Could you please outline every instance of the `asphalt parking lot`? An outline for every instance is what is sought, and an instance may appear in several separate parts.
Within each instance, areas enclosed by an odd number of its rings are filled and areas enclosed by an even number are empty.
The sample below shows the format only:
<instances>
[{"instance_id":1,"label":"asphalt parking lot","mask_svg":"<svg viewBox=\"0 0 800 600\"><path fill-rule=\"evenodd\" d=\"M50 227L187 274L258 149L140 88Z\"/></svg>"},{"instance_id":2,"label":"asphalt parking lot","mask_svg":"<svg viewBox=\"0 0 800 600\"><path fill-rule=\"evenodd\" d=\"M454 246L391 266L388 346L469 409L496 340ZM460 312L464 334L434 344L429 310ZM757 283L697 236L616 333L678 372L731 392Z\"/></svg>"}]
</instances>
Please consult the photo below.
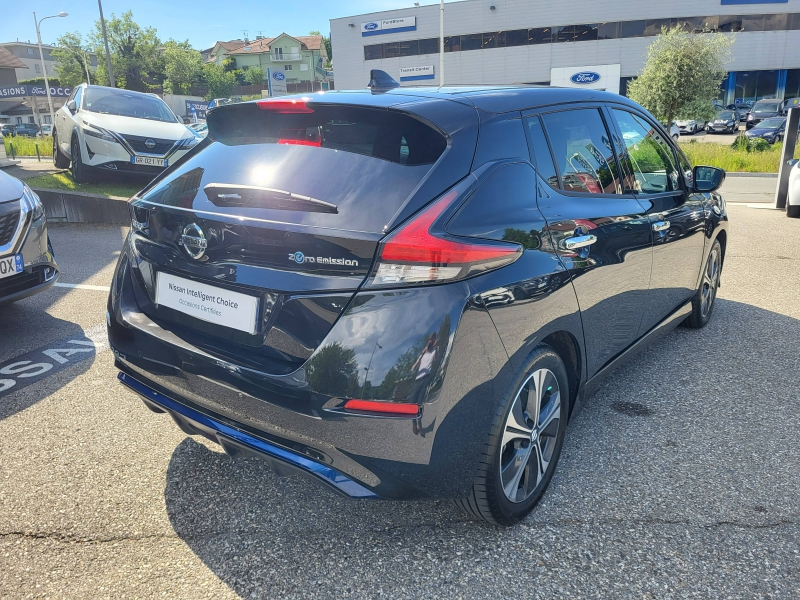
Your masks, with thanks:
<instances>
[{"instance_id":1,"label":"asphalt parking lot","mask_svg":"<svg viewBox=\"0 0 800 600\"><path fill-rule=\"evenodd\" d=\"M136 396L116 383L111 354L103 345L105 292L125 232L117 227L55 225L50 230L63 272L62 286L0 310L0 368L24 359L53 365L12 374L17 384L0 395L0 597L185 598L335 597L718 598L800 598L800 421L797 417L800 398L800 222L751 203L771 198L765 182L728 178L731 232L719 299L711 324L701 331L679 329L611 376L570 426L557 474L542 503L521 526L505 530L472 521L447 501L404 503L347 500L297 478L277 479L260 460L231 460L209 441L184 435L167 416L150 413Z\"/></svg>"}]
</instances>

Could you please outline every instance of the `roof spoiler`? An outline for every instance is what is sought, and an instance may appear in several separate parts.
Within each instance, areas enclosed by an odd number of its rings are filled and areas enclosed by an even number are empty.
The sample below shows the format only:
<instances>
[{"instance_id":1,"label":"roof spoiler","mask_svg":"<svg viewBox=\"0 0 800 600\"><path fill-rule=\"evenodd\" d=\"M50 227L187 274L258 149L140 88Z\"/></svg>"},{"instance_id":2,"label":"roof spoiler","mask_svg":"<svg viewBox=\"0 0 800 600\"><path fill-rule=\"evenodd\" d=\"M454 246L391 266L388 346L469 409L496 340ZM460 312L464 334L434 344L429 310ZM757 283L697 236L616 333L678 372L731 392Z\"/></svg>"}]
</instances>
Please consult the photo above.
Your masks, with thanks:
<instances>
[{"instance_id":1,"label":"roof spoiler","mask_svg":"<svg viewBox=\"0 0 800 600\"><path fill-rule=\"evenodd\" d=\"M388 90L399 87L400 85L396 80L383 70L374 69L370 71L370 80L368 84L368 88L374 91L379 91Z\"/></svg>"}]
</instances>

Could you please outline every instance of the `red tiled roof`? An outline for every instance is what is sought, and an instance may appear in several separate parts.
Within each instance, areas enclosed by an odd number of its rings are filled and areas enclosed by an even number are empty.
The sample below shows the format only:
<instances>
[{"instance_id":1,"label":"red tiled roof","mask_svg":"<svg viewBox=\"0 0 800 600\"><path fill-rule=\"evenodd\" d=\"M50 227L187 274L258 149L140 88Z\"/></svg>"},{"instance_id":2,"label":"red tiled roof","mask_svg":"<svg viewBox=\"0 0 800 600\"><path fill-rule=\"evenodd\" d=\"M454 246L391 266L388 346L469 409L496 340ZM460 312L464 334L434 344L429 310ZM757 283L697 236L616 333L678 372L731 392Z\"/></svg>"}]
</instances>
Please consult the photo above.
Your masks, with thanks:
<instances>
[{"instance_id":1,"label":"red tiled roof","mask_svg":"<svg viewBox=\"0 0 800 600\"><path fill-rule=\"evenodd\" d=\"M5 47L0 46L0 68L29 68L23 62L16 57L9 51L4 48Z\"/></svg>"},{"instance_id":2,"label":"red tiled roof","mask_svg":"<svg viewBox=\"0 0 800 600\"><path fill-rule=\"evenodd\" d=\"M251 42L251 43L228 52L228 54L247 54L269 52L271 43L280 36L273 38L265 38ZM321 34L314 36L288 36L300 42L302 50L320 50L323 43ZM245 47L250 48L250 50L245 50Z\"/></svg>"}]
</instances>

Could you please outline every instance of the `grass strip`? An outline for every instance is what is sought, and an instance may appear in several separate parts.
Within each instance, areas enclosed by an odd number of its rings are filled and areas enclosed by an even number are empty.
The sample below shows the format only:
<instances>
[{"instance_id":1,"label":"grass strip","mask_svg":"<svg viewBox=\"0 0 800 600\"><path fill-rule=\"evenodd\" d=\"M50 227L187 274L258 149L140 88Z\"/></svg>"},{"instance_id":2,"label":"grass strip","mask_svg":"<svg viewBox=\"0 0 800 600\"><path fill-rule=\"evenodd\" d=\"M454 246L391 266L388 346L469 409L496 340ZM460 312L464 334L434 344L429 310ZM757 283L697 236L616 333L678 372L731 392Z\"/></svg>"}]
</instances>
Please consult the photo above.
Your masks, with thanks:
<instances>
[{"instance_id":1,"label":"grass strip","mask_svg":"<svg viewBox=\"0 0 800 600\"><path fill-rule=\"evenodd\" d=\"M122 197L128 198L144 187L145 183L136 183L126 182L122 183L102 181L82 184L75 183L68 172L59 173L42 175L26 179L25 182L34 189L41 188L54 189Z\"/></svg>"}]
</instances>

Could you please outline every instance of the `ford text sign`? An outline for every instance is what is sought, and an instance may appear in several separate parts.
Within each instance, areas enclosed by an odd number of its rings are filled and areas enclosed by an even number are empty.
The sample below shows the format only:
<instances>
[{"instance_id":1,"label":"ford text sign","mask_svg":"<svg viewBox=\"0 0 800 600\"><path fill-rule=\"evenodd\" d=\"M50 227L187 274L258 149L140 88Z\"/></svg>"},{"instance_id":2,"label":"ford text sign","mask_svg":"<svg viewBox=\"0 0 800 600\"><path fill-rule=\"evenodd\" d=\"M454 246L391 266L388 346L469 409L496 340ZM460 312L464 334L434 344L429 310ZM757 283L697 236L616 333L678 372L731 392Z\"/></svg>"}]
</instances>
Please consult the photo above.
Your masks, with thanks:
<instances>
[{"instance_id":1,"label":"ford text sign","mask_svg":"<svg viewBox=\"0 0 800 600\"><path fill-rule=\"evenodd\" d=\"M361 36L364 37L377 35L403 32L416 30L416 17L397 17L395 18L361 23Z\"/></svg>"},{"instance_id":2,"label":"ford text sign","mask_svg":"<svg viewBox=\"0 0 800 600\"><path fill-rule=\"evenodd\" d=\"M573 74L570 79L573 83L578 84L589 84L597 82L601 77L599 73L588 71L580 72Z\"/></svg>"},{"instance_id":3,"label":"ford text sign","mask_svg":"<svg viewBox=\"0 0 800 600\"><path fill-rule=\"evenodd\" d=\"M47 89L42 85L19 84L14 86L0 87L0 98L10 98L32 96L47 96ZM50 95L53 97L67 97L72 93L72 88L66 87L60 87L50 86Z\"/></svg>"}]
</instances>

